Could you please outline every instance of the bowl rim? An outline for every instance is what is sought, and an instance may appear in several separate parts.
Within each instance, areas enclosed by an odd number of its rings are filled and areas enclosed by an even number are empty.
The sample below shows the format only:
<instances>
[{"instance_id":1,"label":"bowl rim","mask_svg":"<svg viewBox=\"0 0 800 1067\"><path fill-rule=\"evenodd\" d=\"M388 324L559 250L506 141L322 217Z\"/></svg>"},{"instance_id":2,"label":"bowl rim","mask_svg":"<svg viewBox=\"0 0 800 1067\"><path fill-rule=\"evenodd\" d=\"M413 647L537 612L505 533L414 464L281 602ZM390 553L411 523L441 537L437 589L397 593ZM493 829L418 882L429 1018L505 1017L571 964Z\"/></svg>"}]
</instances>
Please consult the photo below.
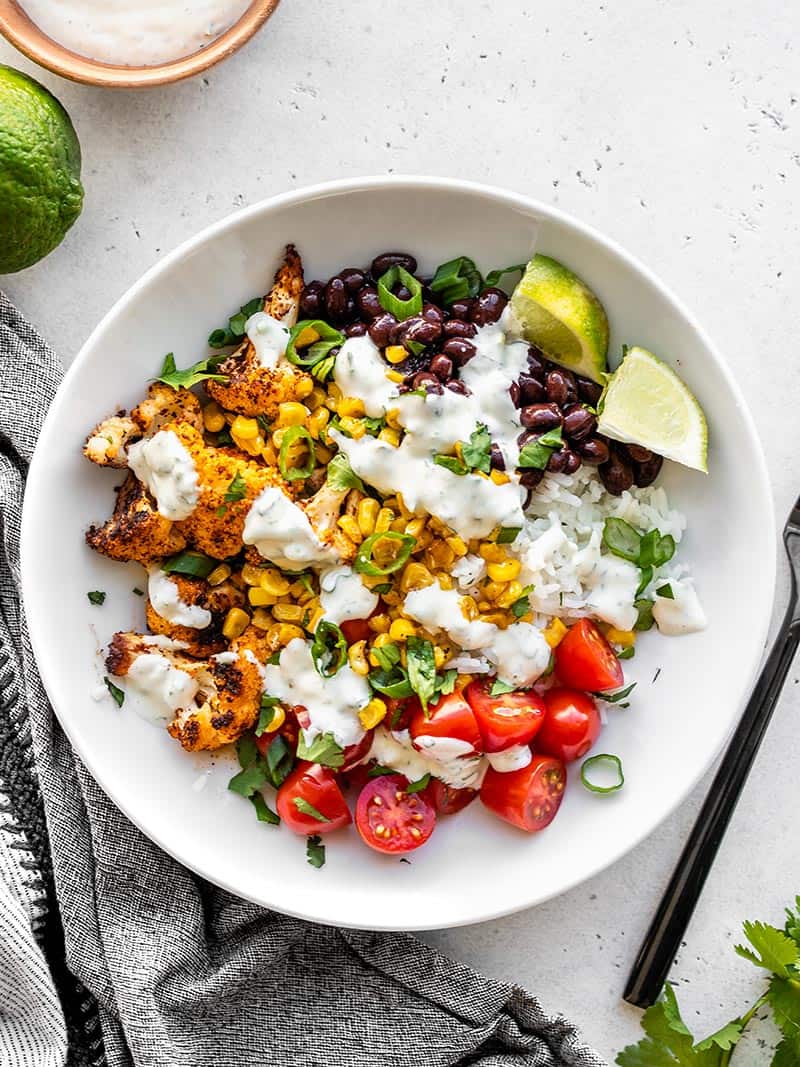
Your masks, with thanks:
<instances>
[{"instance_id":1,"label":"bowl rim","mask_svg":"<svg viewBox=\"0 0 800 1067\"><path fill-rule=\"evenodd\" d=\"M205 48L175 60L150 66L129 66L109 64L75 53L42 31L16 0L0 0L0 33L27 58L42 67L70 80L99 87L118 88L148 88L176 82L199 74L234 54L259 30L274 12L281 0L252 0L242 15L226 30Z\"/></svg>"},{"instance_id":2,"label":"bowl rim","mask_svg":"<svg viewBox=\"0 0 800 1067\"><path fill-rule=\"evenodd\" d=\"M777 569L777 534L771 488L763 446L741 390L722 356L690 310L651 270L612 239L568 213L529 196L488 184L447 177L411 175L374 175L328 181L277 194L237 210L197 232L155 263L119 298L92 331L65 374L40 430L40 442L51 422L56 422L71 380L79 374L84 358L110 322L133 302L153 280L226 230L237 228L252 217L314 199L398 187L415 191L466 192L545 217L568 227L615 256L643 277L668 301L694 331L731 390L741 418L756 447L748 457L751 475L760 495L759 511L767 528L768 558L761 560L769 583L764 615L753 635L747 672L748 684L740 696L739 713L743 710L763 656L774 606ZM449 929L502 918L562 895L601 873L641 844L683 803L716 761L733 734L740 718L736 715L714 751L710 750L692 780L674 794L656 822L638 832L623 845L565 882L557 890L516 905L485 908L478 917L458 918L446 925ZM126 817L161 849L198 875L241 898L303 920L355 929L411 932L432 929L421 922L399 926L386 922L376 926L323 918L242 894L236 886L200 865L195 866L155 837L141 824L134 811L117 799L114 780L94 765L88 753L75 740L50 699L54 711L70 743L99 786ZM20 572L23 604L27 602L26 590L35 583L34 563L26 545L32 543L33 519L27 488L45 474L46 458L38 443L30 465L22 511ZM58 690L44 651L28 616L29 635L35 659L47 696Z\"/></svg>"}]
</instances>

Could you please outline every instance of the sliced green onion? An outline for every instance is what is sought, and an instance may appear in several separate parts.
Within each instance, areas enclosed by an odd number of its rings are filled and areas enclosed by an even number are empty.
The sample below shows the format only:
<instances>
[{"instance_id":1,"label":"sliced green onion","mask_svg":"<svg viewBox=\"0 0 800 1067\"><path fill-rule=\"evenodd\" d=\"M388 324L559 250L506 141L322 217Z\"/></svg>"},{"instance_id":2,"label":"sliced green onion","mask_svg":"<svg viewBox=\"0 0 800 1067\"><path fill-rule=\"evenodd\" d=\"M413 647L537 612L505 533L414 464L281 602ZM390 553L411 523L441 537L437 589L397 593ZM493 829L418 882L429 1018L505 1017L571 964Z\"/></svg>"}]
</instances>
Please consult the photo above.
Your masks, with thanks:
<instances>
[{"instance_id":1,"label":"sliced green onion","mask_svg":"<svg viewBox=\"0 0 800 1067\"><path fill-rule=\"evenodd\" d=\"M327 620L322 619L316 629L311 650L312 659L318 674L324 678L331 678L343 667L347 660L347 642L339 626Z\"/></svg>"},{"instance_id":2,"label":"sliced green onion","mask_svg":"<svg viewBox=\"0 0 800 1067\"><path fill-rule=\"evenodd\" d=\"M121 688L117 686L106 676L104 678L104 682L111 696L119 708L123 705L125 698L125 693Z\"/></svg>"},{"instance_id":3,"label":"sliced green onion","mask_svg":"<svg viewBox=\"0 0 800 1067\"><path fill-rule=\"evenodd\" d=\"M663 598L674 600L674 593L672 587L669 583L667 583L656 589L656 595Z\"/></svg>"},{"instance_id":4,"label":"sliced green onion","mask_svg":"<svg viewBox=\"0 0 800 1067\"><path fill-rule=\"evenodd\" d=\"M199 552L187 551L178 554L165 561L160 569L167 573L175 573L205 579L218 565L219 561Z\"/></svg>"},{"instance_id":5,"label":"sliced green onion","mask_svg":"<svg viewBox=\"0 0 800 1067\"><path fill-rule=\"evenodd\" d=\"M653 602L648 599L638 599L634 601L634 606L637 610L637 620L633 628L636 631L646 631L652 628L654 623L653 612Z\"/></svg>"},{"instance_id":6,"label":"sliced green onion","mask_svg":"<svg viewBox=\"0 0 800 1067\"><path fill-rule=\"evenodd\" d=\"M432 292L441 294L442 302L446 305L450 305L456 300L475 297L483 287L483 279L473 260L465 256L460 256L452 260L440 265L429 285Z\"/></svg>"},{"instance_id":7,"label":"sliced green onion","mask_svg":"<svg viewBox=\"0 0 800 1067\"><path fill-rule=\"evenodd\" d=\"M316 462L315 443L309 431L304 427L296 425L287 428L282 437L279 454L279 467L282 475L288 481L292 481L306 478L313 472ZM292 445L301 438L308 444L308 458L304 467L288 467L288 452Z\"/></svg>"},{"instance_id":8,"label":"sliced green onion","mask_svg":"<svg viewBox=\"0 0 800 1067\"><path fill-rule=\"evenodd\" d=\"M488 273L485 280L488 287L496 287L501 279L507 274L519 272L524 273L527 268L527 264L523 263L493 270Z\"/></svg>"},{"instance_id":9,"label":"sliced green onion","mask_svg":"<svg viewBox=\"0 0 800 1067\"><path fill-rule=\"evenodd\" d=\"M610 517L605 520L603 532L603 542L611 553L630 562L639 563L642 538L632 525L620 518Z\"/></svg>"},{"instance_id":10,"label":"sliced green onion","mask_svg":"<svg viewBox=\"0 0 800 1067\"><path fill-rule=\"evenodd\" d=\"M379 302L384 309L395 316L399 322L421 313L423 303L421 282L399 265L394 265L382 275L377 284ZM411 297L405 300L398 297L391 291L399 282L411 292Z\"/></svg>"},{"instance_id":11,"label":"sliced green onion","mask_svg":"<svg viewBox=\"0 0 800 1067\"><path fill-rule=\"evenodd\" d=\"M332 349L343 344L346 339L343 334L322 320L303 320L291 328L285 355L289 362L297 366L309 368L314 367L331 354ZM319 339L299 352L296 348L296 342L305 329L312 329L319 335Z\"/></svg>"},{"instance_id":12,"label":"sliced green onion","mask_svg":"<svg viewBox=\"0 0 800 1067\"><path fill-rule=\"evenodd\" d=\"M633 658L635 654L635 650L634 646L630 646L622 650L617 653L617 658L620 660L625 660Z\"/></svg>"},{"instance_id":13,"label":"sliced green onion","mask_svg":"<svg viewBox=\"0 0 800 1067\"><path fill-rule=\"evenodd\" d=\"M357 572L372 577L388 575L401 569L409 559L416 543L416 537L395 531L388 530L370 535L359 546L355 559L354 568ZM373 551L377 543L383 539L394 540L400 542L401 546L397 556L384 567L380 567L372 558Z\"/></svg>"},{"instance_id":14,"label":"sliced green onion","mask_svg":"<svg viewBox=\"0 0 800 1067\"><path fill-rule=\"evenodd\" d=\"M600 753L584 761L581 767L580 774L581 782L588 790L600 794L609 794L617 791L622 788L625 780L621 761L619 757L613 754L605 753ZM618 781L608 786L604 786L593 783L589 777L589 772L592 767L596 767L600 765L609 766L617 773Z\"/></svg>"},{"instance_id":15,"label":"sliced green onion","mask_svg":"<svg viewBox=\"0 0 800 1067\"><path fill-rule=\"evenodd\" d=\"M653 576L653 567L648 565L641 568L640 579L636 592L636 596L639 597L649 585Z\"/></svg>"},{"instance_id":16,"label":"sliced green onion","mask_svg":"<svg viewBox=\"0 0 800 1067\"><path fill-rule=\"evenodd\" d=\"M521 531L522 527L501 527L498 535L496 541L497 544L506 544L514 542Z\"/></svg>"}]
</instances>

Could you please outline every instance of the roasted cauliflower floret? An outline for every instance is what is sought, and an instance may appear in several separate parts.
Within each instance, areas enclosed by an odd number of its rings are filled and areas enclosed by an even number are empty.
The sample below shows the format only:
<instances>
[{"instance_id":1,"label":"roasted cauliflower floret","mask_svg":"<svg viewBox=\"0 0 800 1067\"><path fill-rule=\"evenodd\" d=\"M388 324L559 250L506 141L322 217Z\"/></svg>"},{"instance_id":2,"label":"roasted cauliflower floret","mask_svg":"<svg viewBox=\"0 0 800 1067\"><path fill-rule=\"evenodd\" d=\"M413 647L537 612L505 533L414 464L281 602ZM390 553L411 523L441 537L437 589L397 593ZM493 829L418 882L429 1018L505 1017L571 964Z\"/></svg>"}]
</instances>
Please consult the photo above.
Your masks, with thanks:
<instances>
[{"instance_id":1,"label":"roasted cauliflower floret","mask_svg":"<svg viewBox=\"0 0 800 1067\"><path fill-rule=\"evenodd\" d=\"M187 605L208 611L211 616L210 625L200 629L172 622L159 615L148 596L146 607L147 626L152 633L160 634L186 645L186 650L190 655L201 657L220 652L229 646L221 631L227 612L233 607L241 607L245 600L244 592L229 580L211 588L204 579L178 574L170 574L168 580L175 584L179 600Z\"/></svg>"},{"instance_id":2,"label":"roasted cauliflower floret","mask_svg":"<svg viewBox=\"0 0 800 1067\"><path fill-rule=\"evenodd\" d=\"M123 414L118 414L101 421L88 436L82 452L90 461L99 465L117 468L127 467L127 457L126 446L134 438L140 436L139 428L134 420Z\"/></svg>"},{"instance_id":3,"label":"roasted cauliflower floret","mask_svg":"<svg viewBox=\"0 0 800 1067\"><path fill-rule=\"evenodd\" d=\"M202 431L203 426L200 402L194 393L184 388L175 389L162 382L155 381L149 385L147 397L132 410L131 418L140 431L140 436L152 436L167 423L182 422L194 426L198 431Z\"/></svg>"},{"instance_id":4,"label":"roasted cauliflower floret","mask_svg":"<svg viewBox=\"0 0 800 1067\"><path fill-rule=\"evenodd\" d=\"M148 638L140 634L121 632L114 635L106 660L106 667L111 675L128 679L127 686L145 693L167 716L174 715L167 727L169 733L188 751L216 749L234 741L255 724L259 712L262 684L260 667L249 655L229 653L203 660L192 659L183 650L163 647L156 638ZM141 670L142 657L148 657L148 670Z\"/></svg>"},{"instance_id":5,"label":"roasted cauliflower floret","mask_svg":"<svg viewBox=\"0 0 800 1067\"><path fill-rule=\"evenodd\" d=\"M208 380L205 384L206 392L224 409L248 416L264 415L269 420L276 418L279 403L304 398L311 390L311 380L308 375L284 360L272 368L262 366L250 341L246 339L242 345L218 366L217 371L228 379L224 382ZM303 287L303 273L301 259L293 246L289 245L286 250L284 261L276 274L272 288L264 301L264 312L290 327L297 321L299 302Z\"/></svg>"},{"instance_id":6,"label":"roasted cauliflower floret","mask_svg":"<svg viewBox=\"0 0 800 1067\"><path fill-rule=\"evenodd\" d=\"M271 656L282 647L278 635L274 633L268 637L268 632L250 624L240 636L232 641L230 646L233 651L242 652L246 649L252 653L260 664L264 665ZM259 556L259 562L263 562Z\"/></svg>"},{"instance_id":7,"label":"roasted cauliflower floret","mask_svg":"<svg viewBox=\"0 0 800 1067\"><path fill-rule=\"evenodd\" d=\"M169 520L160 515L152 498L146 489L130 472L119 490L113 514L102 526L91 526L85 535L87 544L100 553L119 561L135 560L146 565L153 560L174 554L186 547L186 538L180 529Z\"/></svg>"},{"instance_id":8,"label":"roasted cauliflower floret","mask_svg":"<svg viewBox=\"0 0 800 1067\"><path fill-rule=\"evenodd\" d=\"M333 546L344 562L351 562L355 558L356 546L344 533L337 523L349 491L348 489L338 490L325 483L314 496L305 501L298 501L299 506L303 507L316 533L320 540Z\"/></svg>"}]
</instances>

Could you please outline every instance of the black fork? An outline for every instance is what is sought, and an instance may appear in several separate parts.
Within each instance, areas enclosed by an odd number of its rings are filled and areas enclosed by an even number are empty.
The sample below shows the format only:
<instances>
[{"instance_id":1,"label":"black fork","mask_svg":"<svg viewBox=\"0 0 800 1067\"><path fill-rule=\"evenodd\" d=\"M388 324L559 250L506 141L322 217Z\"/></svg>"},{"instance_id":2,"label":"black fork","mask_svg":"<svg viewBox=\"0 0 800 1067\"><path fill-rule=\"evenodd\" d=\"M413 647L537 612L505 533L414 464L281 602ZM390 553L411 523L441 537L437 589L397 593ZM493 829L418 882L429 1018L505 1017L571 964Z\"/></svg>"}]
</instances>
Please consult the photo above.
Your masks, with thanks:
<instances>
[{"instance_id":1,"label":"black fork","mask_svg":"<svg viewBox=\"0 0 800 1067\"><path fill-rule=\"evenodd\" d=\"M765 733L800 641L800 614L798 610L798 576L800 572L800 503L798 499L784 528L783 539L790 564L791 582L789 602L782 624L737 728L725 753L706 799L641 946L623 994L625 1001L640 1007L648 1007L658 998L704 885Z\"/></svg>"}]
</instances>

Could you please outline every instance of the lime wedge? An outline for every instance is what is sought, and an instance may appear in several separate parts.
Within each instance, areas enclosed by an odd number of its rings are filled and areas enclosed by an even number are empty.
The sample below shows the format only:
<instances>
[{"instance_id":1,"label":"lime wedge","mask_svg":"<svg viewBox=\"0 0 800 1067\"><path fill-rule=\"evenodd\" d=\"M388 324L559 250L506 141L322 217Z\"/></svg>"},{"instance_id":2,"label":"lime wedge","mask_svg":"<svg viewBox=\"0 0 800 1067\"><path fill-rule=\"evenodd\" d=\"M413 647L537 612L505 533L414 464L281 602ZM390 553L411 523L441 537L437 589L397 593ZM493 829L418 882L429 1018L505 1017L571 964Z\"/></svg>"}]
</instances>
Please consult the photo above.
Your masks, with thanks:
<instances>
[{"instance_id":1,"label":"lime wedge","mask_svg":"<svg viewBox=\"0 0 800 1067\"><path fill-rule=\"evenodd\" d=\"M550 257L537 253L529 263L511 298L511 308L524 338L541 349L550 360L602 385L606 378L609 329L605 310L596 296L586 284L568 268Z\"/></svg>"},{"instance_id":2,"label":"lime wedge","mask_svg":"<svg viewBox=\"0 0 800 1067\"><path fill-rule=\"evenodd\" d=\"M707 454L708 432L706 420L701 406L685 384L670 367L646 349L634 346L628 350L620 366L609 378L597 427L600 433L620 442L639 445L693 469L707 472Z\"/></svg>"}]
</instances>

